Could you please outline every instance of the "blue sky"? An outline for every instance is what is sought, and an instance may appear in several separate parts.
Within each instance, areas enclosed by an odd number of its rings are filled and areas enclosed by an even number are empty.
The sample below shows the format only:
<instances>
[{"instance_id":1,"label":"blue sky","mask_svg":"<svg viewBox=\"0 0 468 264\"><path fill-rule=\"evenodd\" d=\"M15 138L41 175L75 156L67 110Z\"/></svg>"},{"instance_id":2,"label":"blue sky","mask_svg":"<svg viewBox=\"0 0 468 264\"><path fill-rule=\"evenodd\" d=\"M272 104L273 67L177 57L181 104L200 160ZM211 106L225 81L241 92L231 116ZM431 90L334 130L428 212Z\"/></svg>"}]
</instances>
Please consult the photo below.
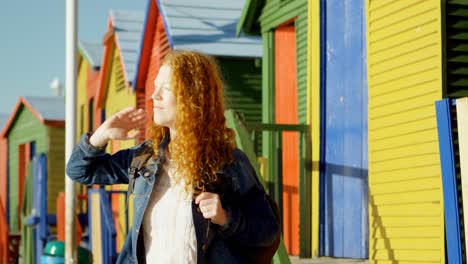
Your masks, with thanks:
<instances>
[{"instance_id":1,"label":"blue sky","mask_svg":"<svg viewBox=\"0 0 468 264\"><path fill-rule=\"evenodd\" d=\"M28 1L4 1L0 6L0 113L10 114L19 97L24 95L51 96L50 82L57 76L64 85L65 78L65 0L46 0L40 1L30 0ZM78 24L78 35L80 40L100 42L106 30L109 9L144 11L148 0L78 0L79 19Z\"/></svg>"}]
</instances>

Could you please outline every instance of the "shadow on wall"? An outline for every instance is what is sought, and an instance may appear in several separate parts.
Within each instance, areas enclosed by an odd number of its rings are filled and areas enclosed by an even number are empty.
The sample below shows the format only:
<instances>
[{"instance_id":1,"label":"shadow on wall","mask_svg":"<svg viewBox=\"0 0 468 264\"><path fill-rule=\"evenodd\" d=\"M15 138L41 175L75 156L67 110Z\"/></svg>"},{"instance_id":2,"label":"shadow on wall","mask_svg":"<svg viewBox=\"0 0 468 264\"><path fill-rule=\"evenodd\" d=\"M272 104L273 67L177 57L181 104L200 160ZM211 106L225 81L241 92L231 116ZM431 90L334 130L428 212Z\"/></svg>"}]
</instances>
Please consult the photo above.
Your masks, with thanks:
<instances>
[{"instance_id":1,"label":"shadow on wall","mask_svg":"<svg viewBox=\"0 0 468 264\"><path fill-rule=\"evenodd\" d=\"M361 216L365 219L361 219L362 227L363 241L355 241L355 243L366 243L365 250L367 251L364 255L368 256L368 232L364 229L369 228L368 219L369 212L368 203L369 194L368 185L368 170L356 167L327 163L320 163L320 190L321 194L320 209L320 235L321 247L328 247L326 252L333 253L339 250L335 248L336 243L335 238L335 233L333 229L338 216L336 216L334 211L336 210L334 200L334 180L346 177L350 177L355 180L359 181L362 197L356 201L363 204L355 206L368 209L364 211L361 211ZM352 217L344 215L343 220L345 223L349 221L355 221ZM373 209L376 213L376 206L372 204ZM324 248L321 248L321 253L325 252ZM379 224L379 225L382 229L383 225ZM328 217L324 217L326 213Z\"/></svg>"}]
</instances>

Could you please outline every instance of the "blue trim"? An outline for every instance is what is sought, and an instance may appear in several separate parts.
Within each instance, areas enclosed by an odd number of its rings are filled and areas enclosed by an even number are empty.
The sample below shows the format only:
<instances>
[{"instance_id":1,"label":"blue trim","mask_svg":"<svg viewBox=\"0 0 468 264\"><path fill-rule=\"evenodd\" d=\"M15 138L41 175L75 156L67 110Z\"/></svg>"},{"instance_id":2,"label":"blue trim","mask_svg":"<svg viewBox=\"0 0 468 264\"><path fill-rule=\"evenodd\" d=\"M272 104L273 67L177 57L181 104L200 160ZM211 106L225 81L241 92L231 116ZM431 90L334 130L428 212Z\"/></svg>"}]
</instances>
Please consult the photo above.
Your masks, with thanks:
<instances>
[{"instance_id":1,"label":"blue trim","mask_svg":"<svg viewBox=\"0 0 468 264\"><path fill-rule=\"evenodd\" d=\"M436 101L435 106L436 110L438 133L442 179L444 200L445 234L447 253L447 257L448 263L462 263L462 253L459 215L458 198L456 176L456 163L454 155L454 150L452 134L451 113L451 103L450 99L445 99Z\"/></svg>"},{"instance_id":2,"label":"blue trim","mask_svg":"<svg viewBox=\"0 0 468 264\"><path fill-rule=\"evenodd\" d=\"M49 220L47 208L47 159L46 155L42 153L34 158L33 163L33 207L36 211L37 216L39 221L33 231L34 238L35 256L37 263L40 263L40 258L43 254L43 250L48 240L50 239L49 224L51 224Z\"/></svg>"},{"instance_id":3,"label":"blue trim","mask_svg":"<svg viewBox=\"0 0 468 264\"><path fill-rule=\"evenodd\" d=\"M92 186L89 186L88 193L87 192L88 199L87 213L88 221L87 229L88 227L88 244L87 242L88 250L90 250L92 252L93 247L92 242L93 233L92 230L92 216L93 218L92 211L92 199L91 201L92 196L93 195L91 195L93 191Z\"/></svg>"},{"instance_id":4,"label":"blue trim","mask_svg":"<svg viewBox=\"0 0 468 264\"><path fill-rule=\"evenodd\" d=\"M145 35L148 19L150 11L151 1L148 1L147 4L146 8L147 12L146 12L142 30L141 35L140 42L140 46L138 50L137 61L135 74L134 79L132 84L133 92L137 91L136 90L136 84L138 79L139 71L141 60L141 56L145 39ZM154 0L156 1L158 0Z\"/></svg>"},{"instance_id":5,"label":"blue trim","mask_svg":"<svg viewBox=\"0 0 468 264\"><path fill-rule=\"evenodd\" d=\"M117 257L116 248L116 232L114 220L112 216L112 211L111 206L107 192L103 189L93 189L88 191L88 202L91 208L92 205L90 200L93 193L97 193L99 197L100 208L101 216L100 220L101 224L101 233L102 245L101 251L102 255L103 263L115 263ZM92 210L89 209L88 215L89 219L90 235L89 247L92 248L92 221L91 214Z\"/></svg>"},{"instance_id":6,"label":"blue trim","mask_svg":"<svg viewBox=\"0 0 468 264\"><path fill-rule=\"evenodd\" d=\"M321 197L325 192L324 178L325 176L325 167L323 163L325 159L325 148L326 136L325 132L326 124L325 116L326 110L326 0L320 0L320 70L321 68L320 75L320 140L319 138L320 146L319 177L319 256L322 256L324 253L324 238L325 236L324 231L325 219L324 215L325 205L323 200Z\"/></svg>"},{"instance_id":7,"label":"blue trim","mask_svg":"<svg viewBox=\"0 0 468 264\"><path fill-rule=\"evenodd\" d=\"M92 250L92 238L93 234L92 229L92 208L91 197L92 189L89 189L88 192L88 204L87 208L88 222L88 248L91 252Z\"/></svg>"},{"instance_id":8,"label":"blue trim","mask_svg":"<svg viewBox=\"0 0 468 264\"><path fill-rule=\"evenodd\" d=\"M171 34L170 33L169 27L167 23L168 17L166 17L163 11L164 11L161 7L161 5L159 1L157 0L155 0L159 10L160 15L161 14L164 26L166 33L167 38L171 49L172 49L173 51L174 47Z\"/></svg>"},{"instance_id":9,"label":"blue trim","mask_svg":"<svg viewBox=\"0 0 468 264\"><path fill-rule=\"evenodd\" d=\"M367 87L365 79L365 71L366 63L364 59L365 50L364 9L362 1L352 0L350 6L343 6L341 0L328 0L321 2L320 15L320 45L321 49L320 62L321 75L320 98L320 136L321 155L319 163L320 181L319 201L321 209L320 214L320 248L319 253L323 256L343 258L356 258L363 259L367 257L368 223L367 185L368 177L367 151Z\"/></svg>"},{"instance_id":10,"label":"blue trim","mask_svg":"<svg viewBox=\"0 0 468 264\"><path fill-rule=\"evenodd\" d=\"M116 260L116 232L115 225L112 213L112 209L109 197L105 190L102 189L98 190L100 194L101 210L102 215L101 216L101 227L103 227L106 232L106 235L103 240L105 244L104 250L107 252L104 263L114 263Z\"/></svg>"},{"instance_id":11,"label":"blue trim","mask_svg":"<svg viewBox=\"0 0 468 264\"><path fill-rule=\"evenodd\" d=\"M364 237L364 241L362 241L362 246L364 258L369 259L369 215L369 162L368 158L369 152L369 138L368 133L369 121L368 123L369 117L368 109L369 101L368 70L367 65L367 46L366 35L367 29L366 20L366 16L365 1L362 7L362 27L363 37L362 41L363 57L363 69L362 73L363 89L362 98L363 102L362 117L362 121L365 125L362 132L364 136L363 137L362 145L363 149L362 154L362 163L367 169L367 175L362 178L367 180L363 186L363 191L365 194L364 200L365 212L363 212L363 229L366 234Z\"/></svg>"}]
</instances>

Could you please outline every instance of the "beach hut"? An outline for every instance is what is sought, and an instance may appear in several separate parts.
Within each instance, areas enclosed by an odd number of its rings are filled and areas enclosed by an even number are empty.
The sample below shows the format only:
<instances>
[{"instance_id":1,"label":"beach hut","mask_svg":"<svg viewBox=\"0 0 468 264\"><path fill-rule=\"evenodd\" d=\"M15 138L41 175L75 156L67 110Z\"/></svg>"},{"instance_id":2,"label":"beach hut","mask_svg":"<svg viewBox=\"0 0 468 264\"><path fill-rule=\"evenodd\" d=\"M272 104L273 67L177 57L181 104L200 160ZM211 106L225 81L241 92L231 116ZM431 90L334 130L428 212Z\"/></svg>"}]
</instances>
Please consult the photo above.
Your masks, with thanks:
<instances>
[{"instance_id":1,"label":"beach hut","mask_svg":"<svg viewBox=\"0 0 468 264\"><path fill-rule=\"evenodd\" d=\"M48 192L48 202L47 207L50 212L55 212L55 199L59 191L63 190L64 186L64 139L65 135L64 128L65 123L64 118L64 97L42 97L26 96L19 99L14 109L2 131L1 136L7 139L8 145L8 187L9 227L10 231L15 232L19 231L21 226L20 219L22 204L22 195L24 191L25 178L27 174L27 167L30 162L36 153L46 153L48 160L47 168L49 180L47 188Z\"/></svg>"},{"instance_id":2,"label":"beach hut","mask_svg":"<svg viewBox=\"0 0 468 264\"><path fill-rule=\"evenodd\" d=\"M140 52L138 57L137 72L133 87L137 95L137 105L152 113L153 109L151 96L154 91L154 80L164 57L170 50L195 50L215 57L219 63L224 79L226 108L231 108L242 114L247 122L260 122L262 101L261 94L261 39L257 37L249 37L243 36L237 39L235 34L236 24L241 15L244 1L210 0L196 1L178 0L164 1L150 0L147 7ZM151 114L147 118L152 118Z\"/></svg>"},{"instance_id":3,"label":"beach hut","mask_svg":"<svg viewBox=\"0 0 468 264\"><path fill-rule=\"evenodd\" d=\"M262 77L262 123L276 124L280 132L275 140L268 134L263 133L263 154L268 160L268 175L274 175L275 170L281 169L282 174L281 179L271 180L277 189L281 190L283 219L283 228L284 242L289 255L311 256L311 232L310 197L310 184L307 180L309 172L305 169L310 162L304 163L306 154L304 150L307 147L301 146L300 133L285 130L278 125L303 125L310 124L308 112L307 72L308 4L306 0L274 1L262 1L250 0L245 2L244 8L237 27L237 35L250 34L261 35L263 39ZM275 151L279 143L283 146L278 158L282 160L282 168L276 168Z\"/></svg>"},{"instance_id":4,"label":"beach hut","mask_svg":"<svg viewBox=\"0 0 468 264\"><path fill-rule=\"evenodd\" d=\"M95 109L94 107L95 128L103 122L103 121L124 108L131 106L136 107L136 97L132 88L132 84L134 80L137 57L140 41L142 35L141 31L145 15L141 12L129 11L121 11L111 10L108 22L108 30L105 35L103 40L104 44L102 63L100 70L99 82L94 99ZM116 246L118 252L123 244L127 232L128 220L125 214L125 194L127 189L127 185L117 185L107 187L107 191L112 191L111 198L112 210L115 221L117 236ZM136 142L133 139L128 141L113 141L108 144L107 152L114 153L121 149L134 146Z\"/></svg>"},{"instance_id":5,"label":"beach hut","mask_svg":"<svg viewBox=\"0 0 468 264\"><path fill-rule=\"evenodd\" d=\"M135 95L131 87L134 79L137 56L141 37L141 33L144 17L143 13L130 11L119 11L111 10L109 15L108 30L104 37L104 49L100 77L99 83L96 94L96 109L100 110L101 122L123 108L136 105L136 100ZM109 146L112 153L124 147L128 147L133 146L135 142L112 142Z\"/></svg>"},{"instance_id":6,"label":"beach hut","mask_svg":"<svg viewBox=\"0 0 468 264\"><path fill-rule=\"evenodd\" d=\"M92 42L80 41L78 46L79 46L78 62L77 93L76 99L77 101L77 118L76 116L77 140L84 133L93 131L94 127L95 114L94 113L94 100L99 82L101 61L103 54L103 47L101 44Z\"/></svg>"},{"instance_id":7,"label":"beach hut","mask_svg":"<svg viewBox=\"0 0 468 264\"><path fill-rule=\"evenodd\" d=\"M367 183L367 97L365 53L364 4L359 1L351 1L345 4L341 1L247 1L237 29L237 33L262 34L264 51L263 97L270 102L263 105L263 122L279 124L306 124L312 144L311 153L301 151L298 135L283 133L283 174L282 178L283 202L284 232L286 247L290 255L343 257L350 258L366 258L368 245ZM271 139L264 139L264 154L271 160L274 155L265 145L273 146ZM274 166L270 163L270 170L275 170ZM293 190L292 196L287 190Z\"/></svg>"},{"instance_id":8,"label":"beach hut","mask_svg":"<svg viewBox=\"0 0 468 264\"><path fill-rule=\"evenodd\" d=\"M466 72L463 67L467 56L463 56L466 25L462 20L466 13L466 3L462 1L437 1L387 2L366 0L367 57L369 97L369 144L369 242L369 261L377 263L394 262L446 263L444 223L444 204L440 164L436 115L434 102L448 96L460 96L453 92L466 90Z\"/></svg>"},{"instance_id":9,"label":"beach hut","mask_svg":"<svg viewBox=\"0 0 468 264\"><path fill-rule=\"evenodd\" d=\"M46 208L49 213L54 214L56 210L55 199L59 191L63 190L64 186L63 178L65 169L64 152L65 129L64 114L64 97L38 97L28 96L26 97L20 97L16 105L2 131L1 138L6 139L8 151L6 159L7 161L7 195L6 204L9 228L9 238L13 241L17 241L20 235L23 224L21 220L23 214L22 210L24 201L23 202L27 179L32 176L28 175L28 167L33 158L36 154L43 153L47 156L47 169L48 173L47 190L45 197L47 200ZM19 244L16 242L13 246L17 248Z\"/></svg>"},{"instance_id":10,"label":"beach hut","mask_svg":"<svg viewBox=\"0 0 468 264\"><path fill-rule=\"evenodd\" d=\"M95 127L95 122L101 123L100 112L99 114L99 118L95 119L95 100L97 88L100 80L100 67L103 54L103 46L98 43L83 41L79 41L78 46L78 74L77 79L76 112L76 140L77 142L84 133L93 131ZM81 185L77 185L77 194L81 196L86 194L88 187ZM78 199L78 207L82 212L86 212L86 206L82 199Z\"/></svg>"}]
</instances>

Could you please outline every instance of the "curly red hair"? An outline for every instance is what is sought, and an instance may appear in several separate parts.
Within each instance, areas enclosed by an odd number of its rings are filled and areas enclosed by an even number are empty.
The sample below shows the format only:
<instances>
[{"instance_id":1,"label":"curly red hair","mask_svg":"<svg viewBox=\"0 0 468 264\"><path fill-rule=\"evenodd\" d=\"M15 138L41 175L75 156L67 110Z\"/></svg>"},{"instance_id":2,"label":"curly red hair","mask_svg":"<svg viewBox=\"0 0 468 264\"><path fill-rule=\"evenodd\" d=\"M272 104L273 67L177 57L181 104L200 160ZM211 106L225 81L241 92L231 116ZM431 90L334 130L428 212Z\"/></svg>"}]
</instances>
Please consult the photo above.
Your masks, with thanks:
<instances>
[{"instance_id":1,"label":"curly red hair","mask_svg":"<svg viewBox=\"0 0 468 264\"><path fill-rule=\"evenodd\" d=\"M166 55L163 64L171 68L172 73L170 82L176 98L176 110L175 127L177 134L175 138L171 138L169 149L178 173L185 181L187 191L190 187L197 194L207 190L207 187L218 182L217 171L233 161L233 151L235 147L235 135L233 130L226 127L226 122L224 114L224 107L223 84L219 67L215 60L211 57L194 51L172 51ZM153 122L150 128L149 134L154 143L159 143L170 130L166 127L158 126ZM158 144L154 144L155 152L158 155Z\"/></svg>"}]
</instances>

